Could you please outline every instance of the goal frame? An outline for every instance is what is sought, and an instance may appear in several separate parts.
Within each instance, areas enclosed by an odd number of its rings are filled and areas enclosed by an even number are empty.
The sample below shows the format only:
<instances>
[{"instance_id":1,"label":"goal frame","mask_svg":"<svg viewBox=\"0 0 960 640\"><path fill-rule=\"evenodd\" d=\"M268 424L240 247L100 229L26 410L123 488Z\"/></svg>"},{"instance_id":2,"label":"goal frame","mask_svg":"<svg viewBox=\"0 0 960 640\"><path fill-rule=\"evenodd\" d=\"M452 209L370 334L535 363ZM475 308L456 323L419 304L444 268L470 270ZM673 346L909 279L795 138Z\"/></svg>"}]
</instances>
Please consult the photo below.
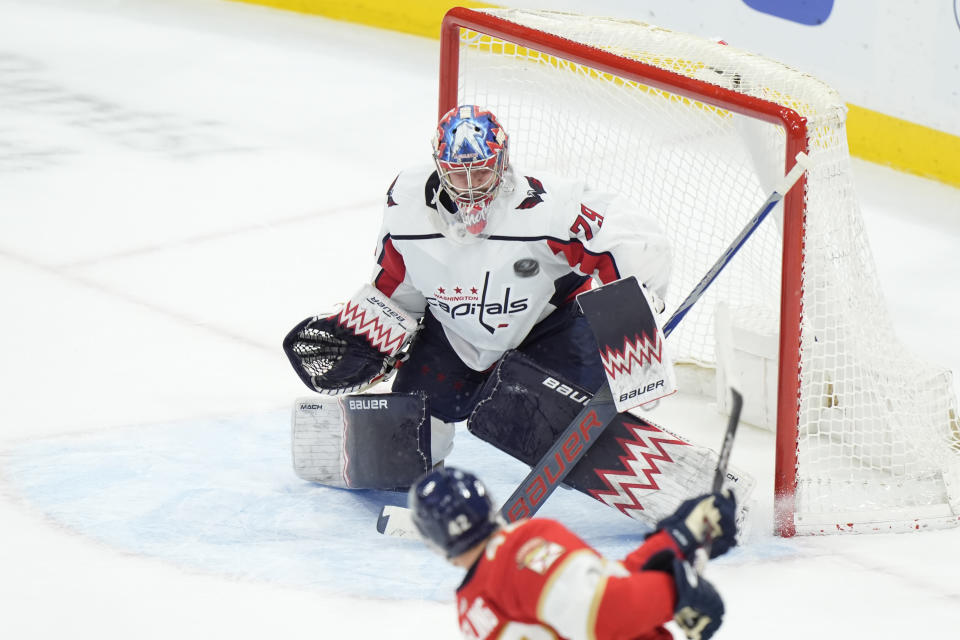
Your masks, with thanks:
<instances>
[{"instance_id":1,"label":"goal frame","mask_svg":"<svg viewBox=\"0 0 960 640\"><path fill-rule=\"evenodd\" d=\"M447 12L441 23L438 118L458 104L460 30L466 29L540 51L664 91L782 127L786 139L783 175L793 168L798 152L809 152L807 120L794 110L781 105L659 68L511 22L492 15L456 6ZM785 197L783 203L783 248L781 264L781 287L774 493L774 530L780 537L795 536L795 496L797 477L797 450L800 402L800 368L806 181L802 176L797 184Z\"/></svg>"}]
</instances>

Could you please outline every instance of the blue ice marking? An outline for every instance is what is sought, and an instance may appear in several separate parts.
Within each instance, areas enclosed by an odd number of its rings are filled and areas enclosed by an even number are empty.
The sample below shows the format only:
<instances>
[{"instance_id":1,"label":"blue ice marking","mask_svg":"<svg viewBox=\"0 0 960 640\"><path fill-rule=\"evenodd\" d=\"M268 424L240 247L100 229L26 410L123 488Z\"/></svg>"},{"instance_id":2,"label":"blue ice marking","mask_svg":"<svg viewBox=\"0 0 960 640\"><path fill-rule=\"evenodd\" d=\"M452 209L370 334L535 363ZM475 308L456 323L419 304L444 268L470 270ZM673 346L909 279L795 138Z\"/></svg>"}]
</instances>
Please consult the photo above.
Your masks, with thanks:
<instances>
[{"instance_id":1,"label":"blue ice marking","mask_svg":"<svg viewBox=\"0 0 960 640\"><path fill-rule=\"evenodd\" d=\"M37 509L72 530L122 551L160 558L185 568L349 596L392 599L450 600L463 573L436 556L420 542L386 537L375 531L379 512L383 504L404 505L404 493L338 490L302 481L292 471L289 447L289 410L248 416L127 427L91 434L52 438L25 443L8 452L6 474L10 485ZM645 527L572 490L557 490L538 515L560 519L603 552L621 558L641 541ZM449 462L480 474L496 500L506 498L529 468L461 430Z\"/></svg>"}]
</instances>

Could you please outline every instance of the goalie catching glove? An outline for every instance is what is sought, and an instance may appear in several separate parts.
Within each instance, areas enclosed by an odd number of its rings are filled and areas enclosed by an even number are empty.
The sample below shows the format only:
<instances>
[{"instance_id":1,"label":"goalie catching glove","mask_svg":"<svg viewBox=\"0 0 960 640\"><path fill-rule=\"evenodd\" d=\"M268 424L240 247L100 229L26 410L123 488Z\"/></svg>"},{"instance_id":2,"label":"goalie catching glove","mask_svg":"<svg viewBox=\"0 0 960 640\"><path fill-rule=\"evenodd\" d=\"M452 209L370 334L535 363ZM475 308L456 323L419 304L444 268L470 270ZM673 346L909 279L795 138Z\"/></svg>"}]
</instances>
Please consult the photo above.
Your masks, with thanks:
<instances>
[{"instance_id":1,"label":"goalie catching glove","mask_svg":"<svg viewBox=\"0 0 960 640\"><path fill-rule=\"evenodd\" d=\"M721 493L709 494L689 499L682 503L673 514L660 521L657 526L657 530L665 530L674 540L686 558L692 558L697 549L703 547L709 542L710 550L709 557L714 558L723 554L736 544L736 502L733 493L728 490Z\"/></svg>"},{"instance_id":2,"label":"goalie catching glove","mask_svg":"<svg viewBox=\"0 0 960 640\"><path fill-rule=\"evenodd\" d=\"M388 378L404 359L418 327L417 321L392 302L390 298L368 283L349 299L338 312L309 318L298 324L284 339L283 348L299 377L311 390L330 395L339 395L363 391Z\"/></svg>"}]
</instances>

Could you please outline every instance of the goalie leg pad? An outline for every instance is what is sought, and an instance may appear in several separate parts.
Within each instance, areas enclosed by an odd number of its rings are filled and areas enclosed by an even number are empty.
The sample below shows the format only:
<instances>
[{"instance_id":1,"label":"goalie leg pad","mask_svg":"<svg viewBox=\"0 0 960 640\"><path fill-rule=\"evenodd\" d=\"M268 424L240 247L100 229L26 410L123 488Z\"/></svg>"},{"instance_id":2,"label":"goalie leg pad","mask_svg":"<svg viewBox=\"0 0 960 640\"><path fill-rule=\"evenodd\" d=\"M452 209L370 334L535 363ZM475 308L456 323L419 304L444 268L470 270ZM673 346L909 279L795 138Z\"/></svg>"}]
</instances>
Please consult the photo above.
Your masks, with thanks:
<instances>
[{"instance_id":1,"label":"goalie leg pad","mask_svg":"<svg viewBox=\"0 0 960 640\"><path fill-rule=\"evenodd\" d=\"M628 413L618 414L568 476L566 481L573 487L633 518L651 525L673 513L690 496L710 492L719 454L711 449L693 443L649 421ZM749 498L756 483L751 476L730 466L724 486L735 494L738 507L737 524L740 529L750 504Z\"/></svg>"},{"instance_id":2,"label":"goalie leg pad","mask_svg":"<svg viewBox=\"0 0 960 640\"><path fill-rule=\"evenodd\" d=\"M295 473L302 479L335 487L353 489L405 489L433 466L431 451L431 426L426 399L418 394L375 394L351 395L336 398L300 398L294 404L292 423L292 453Z\"/></svg>"},{"instance_id":3,"label":"goalie leg pad","mask_svg":"<svg viewBox=\"0 0 960 640\"><path fill-rule=\"evenodd\" d=\"M634 518L652 525L671 514L686 498L710 491L718 456L713 450L692 443L650 422L628 413L617 415L606 429L595 440L580 462L570 470L563 483L580 491ZM483 388L480 401L467 423L468 430L479 438L529 465L535 465L592 395L580 387L567 381L522 354L511 351L504 356ZM737 495L739 529L755 480L730 466L725 485Z\"/></svg>"},{"instance_id":4,"label":"goalie leg pad","mask_svg":"<svg viewBox=\"0 0 960 640\"><path fill-rule=\"evenodd\" d=\"M582 387L565 381L558 374L542 366L526 355L517 351L508 351L501 359L481 390L479 402L467 421L467 429L479 438L527 464L534 466L592 395Z\"/></svg>"}]
</instances>

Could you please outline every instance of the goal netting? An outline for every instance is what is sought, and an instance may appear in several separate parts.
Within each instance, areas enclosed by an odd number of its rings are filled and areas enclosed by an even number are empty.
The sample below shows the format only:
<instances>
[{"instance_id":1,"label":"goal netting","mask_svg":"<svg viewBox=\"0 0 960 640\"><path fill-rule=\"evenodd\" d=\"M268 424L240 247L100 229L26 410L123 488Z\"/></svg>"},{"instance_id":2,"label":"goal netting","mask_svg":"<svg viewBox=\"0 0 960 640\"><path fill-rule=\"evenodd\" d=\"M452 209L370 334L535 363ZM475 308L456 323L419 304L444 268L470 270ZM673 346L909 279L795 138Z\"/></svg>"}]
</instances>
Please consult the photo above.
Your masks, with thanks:
<instances>
[{"instance_id":1,"label":"goal netting","mask_svg":"<svg viewBox=\"0 0 960 640\"><path fill-rule=\"evenodd\" d=\"M677 361L715 367L714 310L721 301L742 318L777 331L779 370L776 406L776 529L781 534L904 530L960 523L960 433L950 372L915 358L895 337L886 309L851 180L845 125L846 107L834 90L809 75L735 47L633 21L513 9L477 11L456 8L446 16L442 38L440 112L466 102L491 108L511 135L511 162L516 166L578 176L598 188L622 193L659 220L676 250L667 310L675 308L760 206L800 152L807 151L813 166L772 218L763 224L670 337Z\"/></svg>"}]
</instances>

